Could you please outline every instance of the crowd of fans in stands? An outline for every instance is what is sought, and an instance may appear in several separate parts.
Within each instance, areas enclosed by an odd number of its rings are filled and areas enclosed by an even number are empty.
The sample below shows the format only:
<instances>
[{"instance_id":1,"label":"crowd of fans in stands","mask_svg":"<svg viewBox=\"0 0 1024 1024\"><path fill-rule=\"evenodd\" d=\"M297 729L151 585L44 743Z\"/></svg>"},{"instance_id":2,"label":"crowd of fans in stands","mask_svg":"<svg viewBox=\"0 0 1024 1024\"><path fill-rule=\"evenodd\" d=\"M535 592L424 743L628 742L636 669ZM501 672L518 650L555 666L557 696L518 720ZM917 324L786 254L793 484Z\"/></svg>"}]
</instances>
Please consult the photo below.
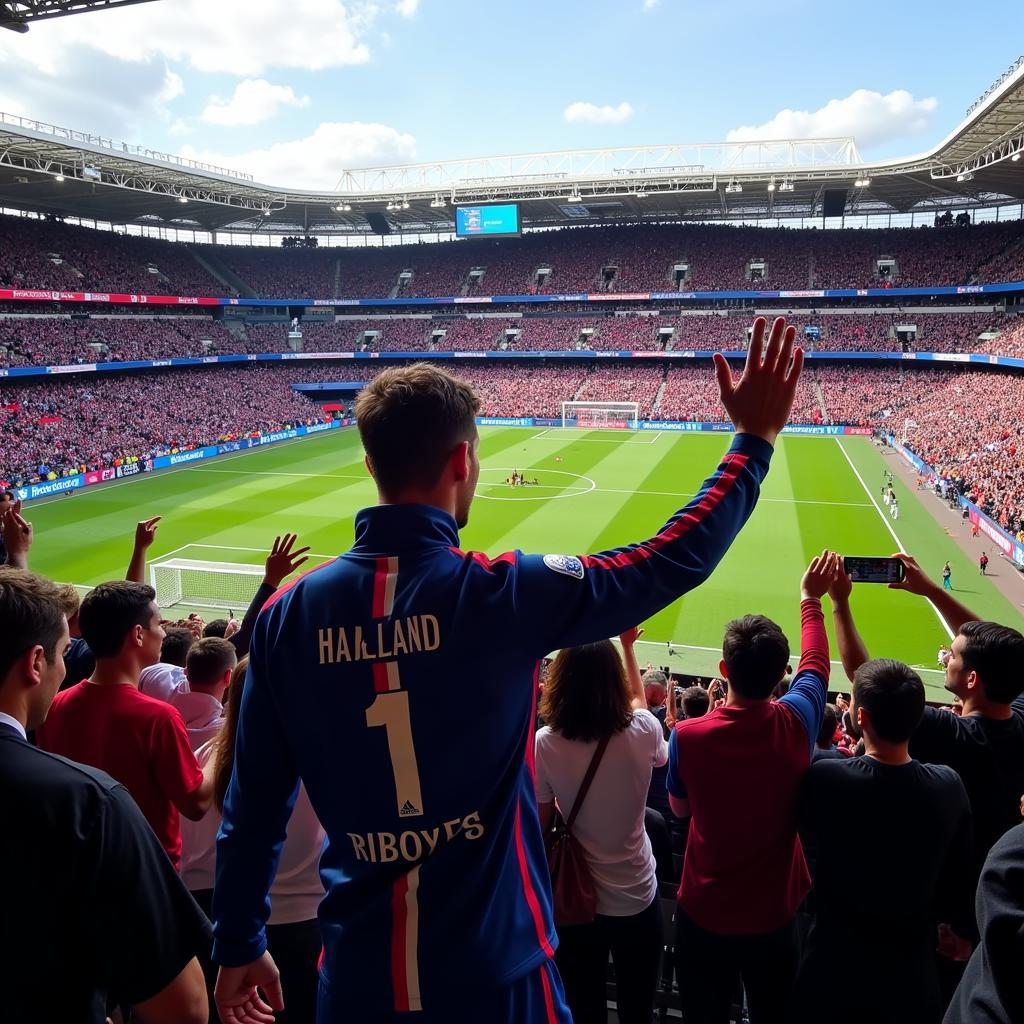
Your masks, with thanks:
<instances>
[{"instance_id":1,"label":"crowd of fans in stands","mask_svg":"<svg viewBox=\"0 0 1024 1024\"><path fill-rule=\"evenodd\" d=\"M489 756L502 758L509 735L509 777L532 783L537 805L513 786L516 828L487 836L513 868L516 898L533 912L501 926L545 950L561 972L516 993L519 1022L531 1004L561 1024L606 1020L608 960L614 962L613 998L622 1024L650 1024L655 1006L681 1008L684 1021L817 1024L822 1019L889 1024L1014 1024L1024 1011L1020 966L1024 859L1024 635L1010 627L982 620L904 554L901 590L932 603L955 639L939 653L953 707L926 707L922 679L909 665L868 654L875 638L857 628L855 587L839 554L825 550L792 585L801 610L800 661L793 670L789 639L772 619L739 606L724 631L720 677L680 689L675 678L636 656L642 628L625 628L619 652L591 623L623 621L635 599L646 616L707 579L752 510L776 435L790 416L794 385L781 329L774 330L765 363L721 383L715 407L688 366L676 383L736 423L738 438L710 482L716 501L698 497L656 543L593 557L578 574L571 559L529 565L517 552L494 562L443 546L444 559L467 558L458 583L463 599L474 569L492 602L513 601L527 572L544 573L555 628L573 637L534 682L537 722L529 775L522 766L523 724L500 714L488 721ZM147 1024L202 1024L207 1020L310 1023L330 1005L352 1011L378 995L318 975L331 928L363 928L358 941L379 942L368 909L373 894L344 872L319 870L325 838L347 852L346 836L322 814L339 779L301 771L285 793L242 793L237 773L313 740L307 724L319 698L293 693L306 679L266 679L270 656L295 657L297 595L339 591L341 573L363 573L389 620L396 583L377 579L381 558L336 560L282 600L278 587L309 559L293 533L277 537L243 617L165 619L144 579L161 517L139 522L125 580L98 584L85 598L28 571L37 543L30 510L5 489L0 492L0 794L5 905L6 1008L14 1020L137 1020ZM448 506L466 485L466 440L448 455L426 506L422 490L388 491L398 471L421 474L419 452L451 445L454 382L431 370L379 379L359 411L361 432L383 496L363 524L419 516L458 539ZM212 371L131 380L151 392L130 406L150 411L172 381L190 416L205 401L215 432L225 427L229 401L284 418L296 400L275 395L267 369L243 380ZM492 367L470 367L471 379L488 402L537 388L627 392L608 367L536 367L527 380ZM524 830L536 832L535 812L548 843L576 843L575 868L550 853L558 948L539 931L550 896L523 900ZM250 852L259 872L273 849L261 921L243 923L262 937L240 959L226 954L240 909L221 888L244 891L226 861ZM481 771L452 738L479 732L479 719L433 702L451 730L416 744L421 758L442 748L481 794L498 794L495 776ZM362 878L387 878L387 954L405 912L407 887L390 894L396 871L418 878L422 857L397 865L383 855ZM909 394L947 399L980 375L909 375ZM418 921L427 958L433 936L480 942L480 932L451 934L448 908L430 907ZM287 838L269 814L254 833L238 810L243 799L287 804ZM363 718L362 678L347 660L331 674L353 685L332 689ZM629 388L650 408L664 379L654 366L633 368ZM516 606L504 645L531 644L539 611ZM444 655L484 680L494 651L474 652L467 628L465 647ZM439 584L403 554L405 591ZM923 445L950 443L925 410L916 413ZM398 381L399 402L419 388L413 420L389 427L402 413L387 392ZM845 682L836 686L824 613L830 610ZM1006 377L984 376L993 405L1007 413ZM461 990L430 993L456 1007L494 994ZM458 431L472 434L476 401L462 401ZM464 599L443 624L468 623L477 609ZM457 818L450 842L486 834L477 811L478 835ZM478 886L472 847L465 844L464 885ZM870 393L869 380L846 377L836 387ZM485 899L458 911L489 922ZM384 542L406 551L411 538L400 529ZM662 902L670 899L673 936L665 935ZM451 853L443 841L430 846L438 864ZM491 583L500 562L518 570ZM588 878L591 895L565 896ZM563 607L569 594L591 619Z\"/></svg>"},{"instance_id":2,"label":"crowd of fans in stands","mask_svg":"<svg viewBox=\"0 0 1024 1024\"><path fill-rule=\"evenodd\" d=\"M233 329L213 318L185 316L96 316L86 319L47 315L0 317L0 366L56 365L240 353L389 351L404 352L457 351L629 351L744 350L749 339L746 314L695 313L680 315L660 310L657 315L539 315L535 313L480 317L414 315L341 318L325 322L310 321L299 325L301 339L289 339L290 325L286 322L237 324ZM810 351L916 351L950 353L984 351L1020 355L1024 330L1016 320L989 312L934 312L818 313L810 311L788 317L799 329L818 328L814 336L803 333L803 342ZM996 336L981 341L988 331Z\"/></svg>"},{"instance_id":3,"label":"crowd of fans in stands","mask_svg":"<svg viewBox=\"0 0 1024 1024\"><path fill-rule=\"evenodd\" d=\"M199 296L241 293L284 298L365 298L505 295L792 289L948 285L1015 280L1020 276L1021 227L1018 222L986 223L967 227L843 230L768 228L718 225L579 227L496 240L471 239L446 243L305 249L249 246L193 246L27 218L0 217L0 287ZM882 275L877 260L894 260L892 272ZM199 257L220 273L237 289L209 272Z\"/></svg>"}]
</instances>

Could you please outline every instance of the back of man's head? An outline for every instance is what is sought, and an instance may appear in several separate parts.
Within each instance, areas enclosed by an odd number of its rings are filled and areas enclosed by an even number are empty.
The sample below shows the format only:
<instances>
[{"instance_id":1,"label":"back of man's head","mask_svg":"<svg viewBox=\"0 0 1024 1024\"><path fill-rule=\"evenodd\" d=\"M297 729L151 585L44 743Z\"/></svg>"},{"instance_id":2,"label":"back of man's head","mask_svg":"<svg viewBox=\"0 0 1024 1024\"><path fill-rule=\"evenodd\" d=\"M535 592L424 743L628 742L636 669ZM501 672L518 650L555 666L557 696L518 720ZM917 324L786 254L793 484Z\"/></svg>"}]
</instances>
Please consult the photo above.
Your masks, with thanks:
<instances>
[{"instance_id":1,"label":"back of man's head","mask_svg":"<svg viewBox=\"0 0 1024 1024\"><path fill-rule=\"evenodd\" d=\"M681 698L682 711L686 719L697 718L704 716L710 707L710 699L708 691L699 686L691 686L682 691Z\"/></svg>"},{"instance_id":2,"label":"back of man's head","mask_svg":"<svg viewBox=\"0 0 1024 1024\"><path fill-rule=\"evenodd\" d=\"M227 619L220 618L209 621L203 629L203 638L207 637L224 638L229 624Z\"/></svg>"},{"instance_id":3,"label":"back of man's head","mask_svg":"<svg viewBox=\"0 0 1024 1024\"><path fill-rule=\"evenodd\" d=\"M59 598L62 610L69 622L78 615L81 603L81 599L75 587L71 584L59 584L57 586L59 593Z\"/></svg>"},{"instance_id":4,"label":"back of man's head","mask_svg":"<svg viewBox=\"0 0 1024 1024\"><path fill-rule=\"evenodd\" d=\"M152 620L155 591L149 585L128 581L113 581L100 584L86 595L82 602L79 617L81 634L97 659L115 657L119 654L130 631L137 626L149 627Z\"/></svg>"},{"instance_id":5,"label":"back of man's head","mask_svg":"<svg viewBox=\"0 0 1024 1024\"><path fill-rule=\"evenodd\" d=\"M184 668L189 652L196 641L191 630L183 627L167 627L161 647L161 662Z\"/></svg>"},{"instance_id":6,"label":"back of man's head","mask_svg":"<svg viewBox=\"0 0 1024 1024\"><path fill-rule=\"evenodd\" d=\"M2 686L20 658L34 647L41 647L47 664L52 665L58 653L56 647L64 633L65 621L60 588L46 578L14 568L2 567L0 571L0 642L0 686Z\"/></svg>"},{"instance_id":7,"label":"back of man's head","mask_svg":"<svg viewBox=\"0 0 1024 1024\"><path fill-rule=\"evenodd\" d=\"M190 688L202 690L216 686L224 680L225 675L233 671L237 663L237 654L232 644L222 638L214 637L205 637L195 643L188 652L186 664L186 675Z\"/></svg>"},{"instance_id":8,"label":"back of man's head","mask_svg":"<svg viewBox=\"0 0 1024 1024\"><path fill-rule=\"evenodd\" d=\"M649 669L642 675L642 682L644 686L645 698L650 707L660 707L666 702L667 694L667 675L659 669Z\"/></svg>"},{"instance_id":9,"label":"back of man's head","mask_svg":"<svg viewBox=\"0 0 1024 1024\"><path fill-rule=\"evenodd\" d=\"M1024 636L1015 629L992 622L982 621L973 621L962 624L959 633L965 640L962 655L965 670L976 672L987 700L997 704L1009 704L1024 692Z\"/></svg>"},{"instance_id":10,"label":"back of man's head","mask_svg":"<svg viewBox=\"0 0 1024 1024\"><path fill-rule=\"evenodd\" d=\"M741 697L749 699L768 699L784 675L790 653L788 640L779 626L767 617L760 615L748 615L727 623L723 645L723 657L729 688Z\"/></svg>"},{"instance_id":11,"label":"back of man's head","mask_svg":"<svg viewBox=\"0 0 1024 1024\"><path fill-rule=\"evenodd\" d=\"M397 497L412 489L430 489L438 483L448 459L459 444L473 441L477 435L475 417L481 405L472 387L440 369L425 362L409 366L384 370L358 395L355 406L356 418L363 445L380 491L390 497Z\"/></svg>"},{"instance_id":12,"label":"back of man's head","mask_svg":"<svg viewBox=\"0 0 1024 1024\"><path fill-rule=\"evenodd\" d=\"M853 683L851 714L856 723L859 709L863 709L869 720L868 727L876 738L888 743L899 744L909 741L924 713L925 693L921 679L907 664L891 659L876 659L864 663L856 670Z\"/></svg>"},{"instance_id":13,"label":"back of man's head","mask_svg":"<svg viewBox=\"0 0 1024 1024\"><path fill-rule=\"evenodd\" d=\"M822 722L816 740L816 745L820 748L826 750L832 747L839 721L838 709L835 705L826 703L823 710Z\"/></svg>"}]
</instances>

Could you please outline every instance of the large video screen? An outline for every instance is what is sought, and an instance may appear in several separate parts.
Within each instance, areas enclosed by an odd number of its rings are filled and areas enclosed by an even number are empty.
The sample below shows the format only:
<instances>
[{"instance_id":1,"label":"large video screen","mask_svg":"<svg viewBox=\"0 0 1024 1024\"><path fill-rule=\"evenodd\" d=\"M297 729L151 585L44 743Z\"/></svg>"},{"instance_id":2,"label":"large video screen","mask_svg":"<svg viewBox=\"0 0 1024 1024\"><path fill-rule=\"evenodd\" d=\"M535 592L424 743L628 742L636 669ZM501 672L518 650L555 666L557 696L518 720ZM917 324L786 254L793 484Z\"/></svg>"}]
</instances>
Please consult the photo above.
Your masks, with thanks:
<instances>
[{"instance_id":1,"label":"large video screen","mask_svg":"<svg viewBox=\"0 0 1024 1024\"><path fill-rule=\"evenodd\" d=\"M518 204L510 204L456 207L456 237L474 237L519 236L521 232Z\"/></svg>"}]
</instances>

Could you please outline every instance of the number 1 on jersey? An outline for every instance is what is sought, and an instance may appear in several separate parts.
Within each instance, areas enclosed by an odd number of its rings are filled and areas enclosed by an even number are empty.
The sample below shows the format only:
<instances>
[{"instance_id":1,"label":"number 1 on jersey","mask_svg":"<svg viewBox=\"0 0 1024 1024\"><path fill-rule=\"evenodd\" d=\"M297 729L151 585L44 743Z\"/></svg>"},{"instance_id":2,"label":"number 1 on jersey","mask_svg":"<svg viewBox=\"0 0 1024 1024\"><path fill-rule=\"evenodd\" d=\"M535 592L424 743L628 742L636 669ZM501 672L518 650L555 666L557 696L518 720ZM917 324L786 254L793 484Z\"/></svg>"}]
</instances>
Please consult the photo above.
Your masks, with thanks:
<instances>
[{"instance_id":1,"label":"number 1 on jersey","mask_svg":"<svg viewBox=\"0 0 1024 1024\"><path fill-rule=\"evenodd\" d=\"M421 816L423 812L420 780L412 736L408 692L398 690L378 694L375 700L366 711L366 720L369 727L383 726L386 731L395 784L398 813L400 817Z\"/></svg>"}]
</instances>

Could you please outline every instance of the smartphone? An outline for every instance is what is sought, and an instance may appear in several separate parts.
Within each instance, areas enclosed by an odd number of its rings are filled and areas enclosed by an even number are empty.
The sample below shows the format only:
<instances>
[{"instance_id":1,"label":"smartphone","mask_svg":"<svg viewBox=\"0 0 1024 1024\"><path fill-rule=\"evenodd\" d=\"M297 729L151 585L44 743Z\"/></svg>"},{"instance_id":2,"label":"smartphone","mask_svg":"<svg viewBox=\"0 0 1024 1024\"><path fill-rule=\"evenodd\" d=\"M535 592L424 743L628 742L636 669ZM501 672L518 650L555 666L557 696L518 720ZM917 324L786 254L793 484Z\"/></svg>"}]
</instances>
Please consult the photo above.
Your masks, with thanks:
<instances>
[{"instance_id":1,"label":"smartphone","mask_svg":"<svg viewBox=\"0 0 1024 1024\"><path fill-rule=\"evenodd\" d=\"M854 583L874 583L889 584L901 582L905 577L905 567L900 559L885 557L863 557L847 556L843 558L844 569Z\"/></svg>"}]
</instances>

